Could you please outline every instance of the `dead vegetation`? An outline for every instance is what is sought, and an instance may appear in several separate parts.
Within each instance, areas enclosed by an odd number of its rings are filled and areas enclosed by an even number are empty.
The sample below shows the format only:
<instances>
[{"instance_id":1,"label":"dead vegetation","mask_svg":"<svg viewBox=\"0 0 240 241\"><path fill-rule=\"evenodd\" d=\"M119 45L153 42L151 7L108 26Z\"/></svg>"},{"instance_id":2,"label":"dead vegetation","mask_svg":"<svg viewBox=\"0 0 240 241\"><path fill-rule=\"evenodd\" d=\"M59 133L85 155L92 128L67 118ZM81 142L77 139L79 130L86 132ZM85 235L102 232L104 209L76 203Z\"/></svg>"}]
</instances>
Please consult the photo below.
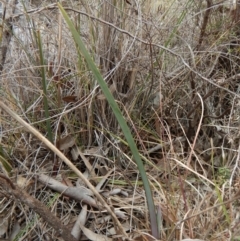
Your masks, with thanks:
<instances>
[{"instance_id":1,"label":"dead vegetation","mask_svg":"<svg viewBox=\"0 0 240 241\"><path fill-rule=\"evenodd\" d=\"M114 96L133 134L144 164L151 186L157 213L162 217L159 223L161 240L168 241L188 239L215 240L240 240L238 199L239 195L240 120L239 41L239 5L231 5L226 1L207 0L203 1L188 0L182 1L85 1L62 2ZM77 48L56 4L44 0L38 7L35 3L15 6L13 1L8 1L6 15L3 14L1 41L1 70L0 89L1 93L0 178L0 237L10 240L101 240L124 239L123 232L132 240L152 240L149 216L142 181L119 124L80 52ZM27 126L23 126L16 116L39 131L43 136L36 136ZM45 136L54 145L53 149L42 140ZM58 155L57 150L61 151L73 166ZM74 167L84 175L82 180L77 176ZM89 182L95 187L95 191L88 188L85 182ZM15 115L6 111L3 102ZM41 60L41 48L45 59ZM96 197L100 194L103 202ZM111 210L105 207L105 201ZM16 7L14 14L10 11ZM59 225L65 226L59 230Z\"/></svg>"}]
</instances>

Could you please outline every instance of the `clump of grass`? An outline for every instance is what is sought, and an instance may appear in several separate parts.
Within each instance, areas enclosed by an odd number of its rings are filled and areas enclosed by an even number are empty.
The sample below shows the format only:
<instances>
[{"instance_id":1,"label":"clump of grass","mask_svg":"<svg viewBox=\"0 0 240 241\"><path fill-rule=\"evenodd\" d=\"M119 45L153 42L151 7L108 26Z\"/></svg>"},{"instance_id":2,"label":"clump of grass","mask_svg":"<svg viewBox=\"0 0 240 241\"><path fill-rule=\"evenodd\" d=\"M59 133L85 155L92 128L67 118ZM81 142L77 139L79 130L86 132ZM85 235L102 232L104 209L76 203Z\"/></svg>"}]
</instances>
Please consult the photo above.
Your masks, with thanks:
<instances>
[{"instance_id":1,"label":"clump of grass","mask_svg":"<svg viewBox=\"0 0 240 241\"><path fill-rule=\"evenodd\" d=\"M89 63L74 40L56 5L44 8L33 14L29 11L31 6L25 5L19 17L14 17L15 29L1 75L1 93L9 107L46 136L71 159L75 167L87 173L86 165L83 159L72 154L76 147L81 150L94 170L95 176L89 176L90 183L96 185L108 174L108 179L102 187L101 194L106 195L109 205L124 212L125 216L118 218L132 239L148 237L148 233L156 234L159 227L160 240L180 240L184 238L198 238L204 240L236 240L239 236L239 225L237 218L238 169L237 164L239 149L238 121L239 117L238 58L238 30L236 10L230 10L226 4L213 1L174 1L160 1L135 3L126 1L104 1L100 2L78 1L66 2L63 7L71 19L77 31L75 38L79 35L97 68L89 71ZM8 177L23 176L32 181L26 188L30 194L42 200L45 195L52 196L52 191L44 188L33 178L34 173L44 173L63 180L75 185L77 178L61 160L53 155L41 142L23 129L8 116L1 112L1 144L0 161ZM147 189L152 192L154 207L151 212L158 215L158 224L153 231L146 205L143 182L134 161L140 157L134 157L126 141L120 125L111 108L115 109L126 122L130 129L125 132L127 136L131 133L141 159L150 185ZM60 197L53 209L56 215L69 224L76 216L80 209L80 204L66 197ZM115 236L113 225L110 220L103 225L99 220L105 220L106 214L94 209L94 217L90 215L88 225L93 232ZM54 236L54 231L44 227L41 218L34 228L26 230L33 240L38 240L42 233ZM119 108L114 104L110 105L106 96L96 80L95 75L104 80ZM21 214L21 225L27 225L27 215L30 211L21 212L23 207L18 205L12 212L13 216ZM108 197L111 190L120 189L120 193ZM75 145L66 148L68 139Z\"/></svg>"}]
</instances>

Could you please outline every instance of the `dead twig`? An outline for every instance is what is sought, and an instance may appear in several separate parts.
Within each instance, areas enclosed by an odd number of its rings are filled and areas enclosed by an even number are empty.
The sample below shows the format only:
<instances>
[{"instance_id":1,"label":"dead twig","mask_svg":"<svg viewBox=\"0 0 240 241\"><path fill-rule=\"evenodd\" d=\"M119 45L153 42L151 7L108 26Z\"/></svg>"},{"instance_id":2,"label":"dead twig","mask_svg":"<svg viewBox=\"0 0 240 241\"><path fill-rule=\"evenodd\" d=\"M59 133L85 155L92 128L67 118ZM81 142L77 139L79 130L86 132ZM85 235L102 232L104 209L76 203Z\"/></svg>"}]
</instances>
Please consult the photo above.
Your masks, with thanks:
<instances>
[{"instance_id":1,"label":"dead twig","mask_svg":"<svg viewBox=\"0 0 240 241\"><path fill-rule=\"evenodd\" d=\"M48 186L49 188L54 190L57 191L63 195L70 197L78 201L86 203L93 207L101 207L101 205L96 203L95 199L94 199L91 197L93 194L90 190L84 187L69 187L54 179L48 176L43 174L38 174L40 175L37 175L39 181L44 184Z\"/></svg>"}]
</instances>

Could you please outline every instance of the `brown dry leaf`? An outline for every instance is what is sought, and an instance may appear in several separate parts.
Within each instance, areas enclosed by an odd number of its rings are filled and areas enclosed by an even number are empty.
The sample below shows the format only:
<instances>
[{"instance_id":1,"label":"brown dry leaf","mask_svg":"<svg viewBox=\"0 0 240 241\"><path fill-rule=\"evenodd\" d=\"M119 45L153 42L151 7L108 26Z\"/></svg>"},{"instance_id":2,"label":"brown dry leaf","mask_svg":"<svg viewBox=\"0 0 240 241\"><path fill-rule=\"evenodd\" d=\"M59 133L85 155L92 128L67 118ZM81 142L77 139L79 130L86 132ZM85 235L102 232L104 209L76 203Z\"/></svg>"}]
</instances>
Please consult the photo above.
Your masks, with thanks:
<instances>
[{"instance_id":1,"label":"brown dry leaf","mask_svg":"<svg viewBox=\"0 0 240 241\"><path fill-rule=\"evenodd\" d=\"M79 147L75 146L76 147L72 148L71 153L73 161L76 161L78 159L79 155Z\"/></svg>"},{"instance_id":2,"label":"brown dry leaf","mask_svg":"<svg viewBox=\"0 0 240 241\"><path fill-rule=\"evenodd\" d=\"M84 152L84 154L91 155L99 155L100 151L101 151L101 147L100 147L96 146L98 147L93 147L89 149L86 149Z\"/></svg>"},{"instance_id":3,"label":"brown dry leaf","mask_svg":"<svg viewBox=\"0 0 240 241\"><path fill-rule=\"evenodd\" d=\"M63 100L64 101L68 103L73 103L77 102L77 96L66 96L62 98Z\"/></svg>"},{"instance_id":4,"label":"brown dry leaf","mask_svg":"<svg viewBox=\"0 0 240 241\"><path fill-rule=\"evenodd\" d=\"M63 151L71 147L75 144L75 139L73 135L69 135L65 137L58 140L60 141L57 142L57 146L59 147L59 150Z\"/></svg>"},{"instance_id":5,"label":"brown dry leaf","mask_svg":"<svg viewBox=\"0 0 240 241\"><path fill-rule=\"evenodd\" d=\"M79 224L80 222L82 225L86 225L84 224L86 223L88 214L87 205L83 205L82 209L75 223L73 228L72 229L71 234L78 240L80 240L81 235L82 231Z\"/></svg>"},{"instance_id":6,"label":"brown dry leaf","mask_svg":"<svg viewBox=\"0 0 240 241\"><path fill-rule=\"evenodd\" d=\"M17 182L18 186L22 188L26 188L28 185L32 183L32 181L31 180L19 175L18 177L17 175Z\"/></svg>"},{"instance_id":7,"label":"brown dry leaf","mask_svg":"<svg viewBox=\"0 0 240 241\"><path fill-rule=\"evenodd\" d=\"M112 241L112 239L107 237L107 236L102 235L98 234L97 234L86 228L80 223L79 224L79 225L83 232L87 238L93 241Z\"/></svg>"}]
</instances>

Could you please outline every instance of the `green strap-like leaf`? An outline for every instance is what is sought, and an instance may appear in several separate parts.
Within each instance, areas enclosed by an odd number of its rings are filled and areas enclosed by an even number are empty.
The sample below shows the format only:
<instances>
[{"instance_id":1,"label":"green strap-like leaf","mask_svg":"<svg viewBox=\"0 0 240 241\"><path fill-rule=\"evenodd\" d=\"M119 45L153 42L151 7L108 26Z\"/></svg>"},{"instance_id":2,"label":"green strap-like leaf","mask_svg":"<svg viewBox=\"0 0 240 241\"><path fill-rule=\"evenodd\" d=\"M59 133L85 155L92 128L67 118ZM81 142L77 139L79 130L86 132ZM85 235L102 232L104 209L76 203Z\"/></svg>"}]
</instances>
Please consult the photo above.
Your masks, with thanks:
<instances>
[{"instance_id":1,"label":"green strap-like leaf","mask_svg":"<svg viewBox=\"0 0 240 241\"><path fill-rule=\"evenodd\" d=\"M115 115L127 141L134 158L138 167L143 183L146 195L150 217L151 227L153 236L158 239L159 237L159 233L158 229L157 220L152 194L147 176L141 159L136 145L130 130L116 102L108 88L108 87L86 48L79 34L75 28L74 25L65 11L62 6L58 4L60 10L64 18L67 23L72 35L75 42L85 59L87 63L89 68L92 72L94 76L101 88L103 93L105 96Z\"/></svg>"}]
</instances>

